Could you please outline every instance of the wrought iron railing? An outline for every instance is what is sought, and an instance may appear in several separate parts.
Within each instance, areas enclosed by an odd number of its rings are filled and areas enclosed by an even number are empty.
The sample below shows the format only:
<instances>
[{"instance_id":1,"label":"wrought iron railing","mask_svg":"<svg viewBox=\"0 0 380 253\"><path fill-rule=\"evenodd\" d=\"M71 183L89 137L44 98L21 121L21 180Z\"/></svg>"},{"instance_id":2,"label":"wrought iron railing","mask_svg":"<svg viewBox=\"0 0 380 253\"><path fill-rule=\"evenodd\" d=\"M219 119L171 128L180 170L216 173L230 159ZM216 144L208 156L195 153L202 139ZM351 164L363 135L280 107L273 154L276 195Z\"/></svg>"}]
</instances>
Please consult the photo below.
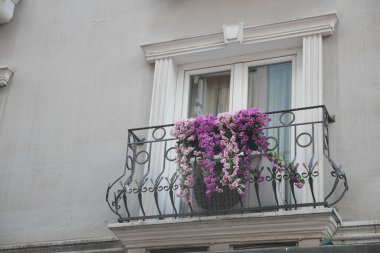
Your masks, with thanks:
<instances>
[{"instance_id":1,"label":"wrought iron railing","mask_svg":"<svg viewBox=\"0 0 380 253\"><path fill-rule=\"evenodd\" d=\"M301 189L296 188L291 181L291 172L282 172L272 167L269 162L258 154L252 153L251 158L251 164L257 169L252 172L247 192L243 197L232 191L225 190L223 194L206 197L204 193L205 188L201 175L194 175L196 183L192 190L191 202L183 203L176 194L178 190L177 179L177 167L175 163L175 141L170 133L173 124L132 129L128 130L128 143L124 173L107 187L106 200L110 208L118 217L119 222L151 218L182 217L223 214L289 210L304 208L329 207L334 205L341 200L348 188L347 180L341 166L337 166L331 158L329 144L329 123L336 121L328 112L324 105L269 112L272 120L265 130L270 149L280 155L288 162L292 162L298 166L298 172L306 182Z\"/></svg>"}]
</instances>

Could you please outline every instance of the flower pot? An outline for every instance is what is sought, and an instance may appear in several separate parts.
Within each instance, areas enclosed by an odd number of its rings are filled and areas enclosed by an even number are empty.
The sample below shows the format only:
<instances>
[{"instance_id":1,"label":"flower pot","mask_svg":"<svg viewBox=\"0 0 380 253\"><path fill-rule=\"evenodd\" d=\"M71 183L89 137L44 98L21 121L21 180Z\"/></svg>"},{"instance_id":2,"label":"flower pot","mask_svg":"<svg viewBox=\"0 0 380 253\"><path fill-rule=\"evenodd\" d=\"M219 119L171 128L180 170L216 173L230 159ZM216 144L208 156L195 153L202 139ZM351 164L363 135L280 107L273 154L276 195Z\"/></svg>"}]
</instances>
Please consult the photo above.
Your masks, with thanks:
<instances>
[{"instance_id":1,"label":"flower pot","mask_svg":"<svg viewBox=\"0 0 380 253\"><path fill-rule=\"evenodd\" d=\"M224 187L222 193L215 192L209 196L205 194L207 189L201 172L202 170L201 166L196 165L194 171L194 180L195 184L192 190L192 194L191 201L192 205L197 211L208 210L225 210L232 209L237 206L239 206L239 201L245 202L245 198L239 195L236 190L232 190L227 186ZM250 157L251 161L251 168L258 168L260 165L262 157L259 151L253 151ZM220 162L221 158L220 156L214 156L214 159L216 162ZM248 183L247 188L247 192L250 186ZM219 168L215 168L216 170ZM194 159L193 162L194 165Z\"/></svg>"},{"instance_id":2,"label":"flower pot","mask_svg":"<svg viewBox=\"0 0 380 253\"><path fill-rule=\"evenodd\" d=\"M194 170L194 180L195 184L193 189L191 202L195 210L193 211L201 211L208 210L206 211L219 210L226 210L234 208L239 202L240 197L236 190L230 190L227 186L223 188L223 193L214 192L210 196L206 196L205 191L206 193L206 185L204 182L204 178L202 175L200 166L196 166Z\"/></svg>"}]
</instances>

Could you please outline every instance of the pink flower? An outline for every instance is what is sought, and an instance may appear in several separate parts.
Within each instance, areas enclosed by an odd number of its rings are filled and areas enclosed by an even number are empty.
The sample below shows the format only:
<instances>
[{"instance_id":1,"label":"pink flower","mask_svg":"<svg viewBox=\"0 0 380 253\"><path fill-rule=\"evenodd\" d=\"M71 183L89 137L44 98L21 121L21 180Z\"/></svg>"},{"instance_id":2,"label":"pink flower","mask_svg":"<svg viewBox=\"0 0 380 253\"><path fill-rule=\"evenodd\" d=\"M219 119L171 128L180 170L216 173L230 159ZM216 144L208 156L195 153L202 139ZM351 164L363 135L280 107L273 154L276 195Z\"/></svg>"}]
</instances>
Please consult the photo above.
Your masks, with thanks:
<instances>
[{"instance_id":1,"label":"pink flower","mask_svg":"<svg viewBox=\"0 0 380 253\"><path fill-rule=\"evenodd\" d=\"M171 133L177 141L176 145L178 172L179 197L187 203L190 199L190 188L194 185L193 176L194 169L192 163L195 157L201 170L206 188L206 195L210 195L216 192L223 192L223 187L227 186L231 189L236 190L241 196L245 194L246 186L249 182L251 169L250 160L251 154L253 150L259 151L272 164L273 168L282 172L291 169L291 165L284 163L282 159L268 150L268 142L263 131L271 117L265 114L256 108L241 110L235 113L221 113L216 117L212 115L201 116L191 119L183 119L179 120L175 123ZM294 184L298 187L302 187L303 183L299 180ZM216 155L222 156L220 160L215 159Z\"/></svg>"},{"instance_id":2,"label":"pink flower","mask_svg":"<svg viewBox=\"0 0 380 253\"><path fill-rule=\"evenodd\" d=\"M230 185L230 189L235 189L239 186L238 185L237 181L235 181Z\"/></svg>"}]
</instances>

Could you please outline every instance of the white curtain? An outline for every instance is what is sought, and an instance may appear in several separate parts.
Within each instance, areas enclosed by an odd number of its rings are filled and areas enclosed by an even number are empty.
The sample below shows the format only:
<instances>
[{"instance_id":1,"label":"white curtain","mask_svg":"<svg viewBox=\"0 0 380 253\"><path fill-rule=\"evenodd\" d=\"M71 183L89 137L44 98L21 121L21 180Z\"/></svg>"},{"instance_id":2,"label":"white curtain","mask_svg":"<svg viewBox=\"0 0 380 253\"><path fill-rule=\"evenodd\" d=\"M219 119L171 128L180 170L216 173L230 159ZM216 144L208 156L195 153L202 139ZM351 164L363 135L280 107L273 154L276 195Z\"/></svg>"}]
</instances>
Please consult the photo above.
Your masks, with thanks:
<instances>
[{"instance_id":1,"label":"white curtain","mask_svg":"<svg viewBox=\"0 0 380 253\"><path fill-rule=\"evenodd\" d=\"M268 96L267 105L268 111L274 111L279 110L290 109L291 105L291 63L282 63L268 66ZM286 161L290 161L290 128L281 128L279 132L275 129L273 129L268 132L269 136L275 136L278 140L280 145L279 146L278 152ZM271 120L271 126L280 125L279 114ZM287 114L283 118L283 122L288 124L291 119L291 116Z\"/></svg>"},{"instance_id":2,"label":"white curtain","mask_svg":"<svg viewBox=\"0 0 380 253\"><path fill-rule=\"evenodd\" d=\"M230 81L230 73L226 73L222 73L212 74L200 76L195 76L191 78L190 104L189 105L189 117L194 117L211 113L215 115L222 112L228 111L229 103Z\"/></svg>"},{"instance_id":3,"label":"white curtain","mask_svg":"<svg viewBox=\"0 0 380 253\"><path fill-rule=\"evenodd\" d=\"M292 74L291 63L282 63L280 64L275 64L251 68L249 72L248 108L257 107L261 109L262 111L267 112L279 110L290 109L291 105L291 72ZM288 160L289 158L289 129L283 127L278 134L276 128L268 131L267 135L277 138L280 144L278 152ZM278 113L272 119L269 126L276 126L280 124ZM284 115L283 120L286 124L291 119L289 115Z\"/></svg>"},{"instance_id":4,"label":"white curtain","mask_svg":"<svg viewBox=\"0 0 380 253\"><path fill-rule=\"evenodd\" d=\"M275 64L249 68L248 99L248 108L255 107L260 108L263 112L267 112L279 110L289 109L291 105L291 78L292 68L291 63L283 63L279 64ZM274 137L279 144L278 148L274 151L278 152L286 161L290 161L290 129L286 128L280 128L279 131L276 129L271 129L266 132L267 137ZM271 184L263 182L259 187L261 201L262 205L270 205L274 204L273 192ZM285 193L287 191L284 184L278 186L278 197L280 204L283 204L286 198ZM258 206L255 195L256 195L254 188L250 187L248 199L249 201L248 206ZM279 120L279 113L273 116L269 126L277 126L281 124ZM260 161L261 165L265 167L270 165L263 159ZM290 117L286 115L282 118L285 123L289 122ZM275 146L275 141L269 140L271 144L270 147ZM269 175L265 168L262 175ZM258 160L252 163L258 164Z\"/></svg>"}]
</instances>

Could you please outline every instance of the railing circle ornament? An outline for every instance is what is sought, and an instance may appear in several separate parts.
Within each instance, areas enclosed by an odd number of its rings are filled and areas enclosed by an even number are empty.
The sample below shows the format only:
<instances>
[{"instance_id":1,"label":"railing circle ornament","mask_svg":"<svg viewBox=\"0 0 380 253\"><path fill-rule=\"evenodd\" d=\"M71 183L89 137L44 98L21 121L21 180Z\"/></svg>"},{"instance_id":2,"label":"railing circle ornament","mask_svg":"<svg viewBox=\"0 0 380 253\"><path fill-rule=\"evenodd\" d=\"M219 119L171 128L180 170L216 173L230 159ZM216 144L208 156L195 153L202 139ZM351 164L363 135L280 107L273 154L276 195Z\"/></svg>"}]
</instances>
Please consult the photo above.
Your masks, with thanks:
<instances>
[{"instance_id":1,"label":"railing circle ornament","mask_svg":"<svg viewBox=\"0 0 380 253\"><path fill-rule=\"evenodd\" d=\"M136 158L136 163L140 164L141 165L142 165L148 162L150 158L150 154L148 152L144 151L141 151L137 153ZM146 156L145 160L141 161L140 159L139 161L139 157L143 156L143 154L146 154Z\"/></svg>"},{"instance_id":2,"label":"railing circle ornament","mask_svg":"<svg viewBox=\"0 0 380 253\"><path fill-rule=\"evenodd\" d=\"M280 121L282 125L287 126L291 125L295 120L295 114L292 112L285 112L281 114L279 118L279 122ZM285 123L284 116L288 116L286 115L290 115L290 119L288 123L286 121Z\"/></svg>"},{"instance_id":3,"label":"railing circle ornament","mask_svg":"<svg viewBox=\"0 0 380 253\"><path fill-rule=\"evenodd\" d=\"M127 158L126 167L129 171L130 170L133 168L133 158L129 155Z\"/></svg>"},{"instance_id":4,"label":"railing circle ornament","mask_svg":"<svg viewBox=\"0 0 380 253\"><path fill-rule=\"evenodd\" d=\"M152 135L153 139L158 141L161 140L166 136L166 132L165 128L159 127L161 128L155 128L152 133ZM159 137L155 136L158 134L156 133L160 134L159 132L162 131L161 135L157 136Z\"/></svg>"},{"instance_id":5,"label":"railing circle ornament","mask_svg":"<svg viewBox=\"0 0 380 253\"><path fill-rule=\"evenodd\" d=\"M279 144L277 139L276 138L271 136L272 137L268 137L267 140L267 141L272 140L274 140L275 144L273 148L268 147L268 150L271 151L275 150L278 146Z\"/></svg>"},{"instance_id":6,"label":"railing circle ornament","mask_svg":"<svg viewBox=\"0 0 380 253\"><path fill-rule=\"evenodd\" d=\"M311 145L313 141L313 137L311 136L312 135L306 132L302 132L304 133L299 134L296 139L296 141L297 145L304 148L309 146ZM300 142L300 138L303 136L307 136L309 137L309 141L307 142L305 143L307 144L301 144Z\"/></svg>"},{"instance_id":7,"label":"railing circle ornament","mask_svg":"<svg viewBox=\"0 0 380 253\"><path fill-rule=\"evenodd\" d=\"M167 149L165 153L165 158L169 161L175 161L176 159L175 152L174 154L174 158L170 158L169 156L169 152L171 151L175 151L177 149L174 147L170 147L172 148Z\"/></svg>"}]
</instances>

